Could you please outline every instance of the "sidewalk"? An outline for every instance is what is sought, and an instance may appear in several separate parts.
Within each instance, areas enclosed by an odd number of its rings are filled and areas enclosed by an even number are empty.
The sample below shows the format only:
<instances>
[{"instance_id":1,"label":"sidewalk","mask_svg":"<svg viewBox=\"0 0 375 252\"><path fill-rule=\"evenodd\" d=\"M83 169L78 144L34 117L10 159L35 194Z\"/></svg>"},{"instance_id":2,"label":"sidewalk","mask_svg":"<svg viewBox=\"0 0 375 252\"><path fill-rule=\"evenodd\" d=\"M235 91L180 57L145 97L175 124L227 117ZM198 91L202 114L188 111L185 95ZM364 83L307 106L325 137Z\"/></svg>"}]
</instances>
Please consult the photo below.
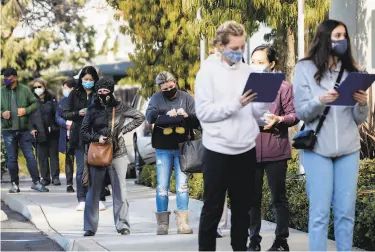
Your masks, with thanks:
<instances>
[{"instance_id":1,"label":"sidewalk","mask_svg":"<svg viewBox=\"0 0 375 252\"><path fill-rule=\"evenodd\" d=\"M77 212L75 209L77 202L75 193L71 194L66 193L65 179L62 179L62 186L49 186L50 193L38 193L30 189L31 181L27 180L21 181L20 186L21 194L8 194L10 184L2 182L1 199L12 209L19 212L29 219L42 231L48 235L67 251L138 251L198 251L198 229L200 212L202 205L201 201L191 199L189 207L191 211L190 223L194 231L194 235L177 235L174 214L171 215L170 235L160 236L155 235L156 228L155 209L155 189L135 185L132 180L128 180L128 195L130 207L131 235L127 236L122 236L117 233L114 227L113 218L112 198L107 196L107 210L100 212L99 228L95 237L83 238L83 212ZM308 247L307 243L308 239L307 234L296 230L291 230L289 242L291 250L298 251L306 251ZM275 225L268 222L262 222L262 250L267 250L273 242ZM217 251L232 251L230 244L229 230L224 230L224 237L217 240ZM170 209L172 212L176 205L175 196L170 195ZM334 242L329 241L329 250L335 250Z\"/></svg>"}]
</instances>

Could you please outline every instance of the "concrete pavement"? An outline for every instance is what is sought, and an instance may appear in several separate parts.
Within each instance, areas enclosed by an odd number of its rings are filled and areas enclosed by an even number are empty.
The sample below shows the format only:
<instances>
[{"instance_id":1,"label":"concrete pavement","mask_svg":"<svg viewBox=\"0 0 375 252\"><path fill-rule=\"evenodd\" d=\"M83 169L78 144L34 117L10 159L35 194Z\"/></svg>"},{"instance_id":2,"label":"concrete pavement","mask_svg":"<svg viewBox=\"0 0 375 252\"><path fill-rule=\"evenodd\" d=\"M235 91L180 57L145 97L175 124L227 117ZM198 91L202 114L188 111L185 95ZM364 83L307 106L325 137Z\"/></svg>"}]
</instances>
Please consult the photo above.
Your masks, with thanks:
<instances>
[{"instance_id":1,"label":"concrete pavement","mask_svg":"<svg viewBox=\"0 0 375 252\"><path fill-rule=\"evenodd\" d=\"M173 251L198 251L197 237L200 213L202 202L191 198L189 207L191 211L190 223L194 231L194 235L177 235L174 214L171 214L170 234L166 236L155 236L156 227L155 208L155 190L151 188L135 185L133 181L128 180L128 196L130 207L131 235L127 236L122 236L117 233L114 227L112 201L111 197L107 197L107 210L100 212L99 228L95 237L83 238L83 212L77 212L75 209L77 202L75 193L71 194L66 193L65 181L62 179L63 186L49 186L50 193L38 193L30 189L31 181L23 179L20 184L21 194L8 194L8 184L2 184L2 200L12 209L22 214L32 222L37 228L45 233L67 251L116 251L120 250L133 251L160 251L164 250ZM289 241L291 250L307 251L307 234L296 230L291 230L291 235ZM268 222L263 222L262 229L262 249L267 250L273 242L275 225ZM224 230L224 237L217 240L217 251L231 251L229 230ZM176 205L175 196L171 195L169 208L172 212ZM335 250L333 241L329 241L329 250Z\"/></svg>"}]
</instances>

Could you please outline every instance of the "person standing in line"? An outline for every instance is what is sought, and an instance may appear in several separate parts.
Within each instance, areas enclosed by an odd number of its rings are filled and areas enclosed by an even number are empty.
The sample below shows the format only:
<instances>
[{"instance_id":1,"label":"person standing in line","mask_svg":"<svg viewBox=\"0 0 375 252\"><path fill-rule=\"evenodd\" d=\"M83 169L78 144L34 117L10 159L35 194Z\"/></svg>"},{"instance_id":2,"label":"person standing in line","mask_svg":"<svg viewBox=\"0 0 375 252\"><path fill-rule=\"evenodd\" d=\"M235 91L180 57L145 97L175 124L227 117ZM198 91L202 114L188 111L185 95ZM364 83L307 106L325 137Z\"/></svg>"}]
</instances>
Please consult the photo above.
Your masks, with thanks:
<instances>
[{"instance_id":1,"label":"person standing in line","mask_svg":"<svg viewBox=\"0 0 375 252\"><path fill-rule=\"evenodd\" d=\"M305 172L306 176L306 188L309 201L309 251L325 251L327 247L328 226L330 218L331 204L333 209L334 223L334 232L337 251L352 251L353 230L355 221L355 210L358 174L360 158L360 138L358 126L366 120L369 110L367 102L368 96L365 91L359 90L351 95L356 102L355 106L328 106L338 98L340 94L335 90L347 77L349 73L360 71L352 56L350 38L346 25L340 21L332 20L326 20L319 24L307 57L299 61L296 66L294 78L294 104L298 118L304 121L306 130L316 130L319 121L322 114L326 114L324 122L317 136L317 142L312 150L303 150ZM326 106L330 108L327 113Z\"/></svg>"},{"instance_id":2,"label":"person standing in line","mask_svg":"<svg viewBox=\"0 0 375 252\"><path fill-rule=\"evenodd\" d=\"M256 158L255 141L259 133L258 123L256 118L260 118L267 110L269 104L257 103L252 103L257 97L256 93L252 94L250 90L243 94L248 77L252 71L249 65L242 62L246 38L244 26L234 21L229 21L222 24L217 30L213 43L220 53L210 55L201 67L197 74L195 86L196 112L203 129L202 142L204 147L203 162L204 193L203 198L204 203L201 214L199 229L199 251L216 251L216 243L217 229L223 210L227 190L231 203L232 220L231 227L231 244L234 251L245 251L247 247L249 214L255 179Z\"/></svg>"},{"instance_id":3,"label":"person standing in line","mask_svg":"<svg viewBox=\"0 0 375 252\"><path fill-rule=\"evenodd\" d=\"M63 97L58 104L58 107L56 111L56 122L60 128L59 147L59 152L65 154L65 168L67 188L67 193L71 193L75 192L73 186L74 164L74 150L69 149L70 129L72 124L72 120L66 120L62 117L63 111L63 107L66 106L70 92L72 91L75 85L75 79L70 79L65 81L64 81L62 85L64 99Z\"/></svg>"},{"instance_id":4,"label":"person standing in line","mask_svg":"<svg viewBox=\"0 0 375 252\"><path fill-rule=\"evenodd\" d=\"M72 121L72 124L70 128L69 138L69 149L74 149L74 153L76 161L77 169L76 173L77 195L78 202L77 211L83 211L85 207L87 188L82 186L82 178L85 162L85 147L82 136L80 131L82 122L87 110L88 106L93 103L95 96L95 92L94 85L99 79L98 75L95 68L91 66L88 66L83 68L79 76L78 83L70 93L67 100L66 104L63 109L62 119ZM105 205L101 202L102 206L98 205L101 209L105 209Z\"/></svg>"},{"instance_id":5,"label":"person standing in line","mask_svg":"<svg viewBox=\"0 0 375 252\"><path fill-rule=\"evenodd\" d=\"M113 93L115 83L107 77L103 77L95 85L97 95L94 104L90 105L82 123L81 133L85 142L89 144L93 142L105 143L111 140L113 148L113 156L112 165L108 167L100 167L90 166L90 177L91 185L88 191L86 199L86 206L84 212L84 228L85 232L84 236L94 236L98 228L99 216L98 206L102 189L103 182L107 168L110 177L113 193L113 204L115 225L117 232L122 235L126 235L130 234L129 214L128 209L129 206L126 195L126 174L129 161L128 161L124 135L141 125L145 119L144 115L138 111L120 101L116 100ZM124 126L125 118L132 118L133 120ZM114 128L112 133L111 126L114 118Z\"/></svg>"},{"instance_id":6,"label":"person standing in line","mask_svg":"<svg viewBox=\"0 0 375 252\"><path fill-rule=\"evenodd\" d=\"M257 165L255 182L254 201L250 213L250 223L249 227L250 235L250 242L248 251L261 251L260 245L262 238L259 233L261 228L261 206L264 172L266 174L271 193L272 203L275 210L277 227L275 231L276 237L269 251L289 251L287 240L289 236L289 204L286 193L286 175L288 166L287 162L291 157L291 149L289 139L288 128L298 124L299 120L297 119L293 103L294 98L292 84L283 81L275 100L269 107L269 114L264 117L265 121L267 125L259 127L261 132L256 141ZM269 45L261 45L254 49L251 56L251 67L258 72L275 72L277 62L276 51Z\"/></svg>"},{"instance_id":7,"label":"person standing in line","mask_svg":"<svg viewBox=\"0 0 375 252\"><path fill-rule=\"evenodd\" d=\"M1 129L7 155L7 166L10 173L12 185L8 193L20 193L19 184L18 150L20 147L27 162L27 168L32 179L32 189L41 192L46 192L50 191L40 182L39 172L33 150L32 141L32 136L29 127L29 116L38 109L38 104L37 100L32 93L29 87L18 83L18 78L17 71L13 68L7 68L4 72L4 87L1 88Z\"/></svg>"},{"instance_id":8,"label":"person standing in line","mask_svg":"<svg viewBox=\"0 0 375 252\"><path fill-rule=\"evenodd\" d=\"M55 120L57 105L55 97L47 90L45 81L38 78L33 81L32 86L33 92L39 103L39 109L41 116L41 121L45 136L44 141L37 141L36 147L38 160L42 179L41 183L46 186L47 186L51 183L56 186L60 186L61 184L59 177L60 173L58 148L59 142L59 128ZM32 133L34 137L38 138L37 130L33 130Z\"/></svg>"},{"instance_id":9,"label":"person standing in line","mask_svg":"<svg viewBox=\"0 0 375 252\"><path fill-rule=\"evenodd\" d=\"M161 91L152 96L146 111L146 117L149 124L154 124L159 115L167 115L171 117L175 117L181 114L184 118L182 124L163 127L157 125L153 127L152 138L152 145L156 150L157 183L156 194L156 201L157 235L167 235L169 227L169 217L168 204L169 200L168 195L171 175L173 167L176 178L177 208L175 211L177 226L177 234L190 234L194 232L189 225L189 212L188 208L189 200L189 193L188 176L181 171L179 161L179 149L178 144L188 140L189 135L194 139L193 129L199 128L199 122L195 115L195 110L194 99L187 93L177 89L177 80L174 75L165 71L158 74L156 78L156 83Z\"/></svg>"}]
</instances>

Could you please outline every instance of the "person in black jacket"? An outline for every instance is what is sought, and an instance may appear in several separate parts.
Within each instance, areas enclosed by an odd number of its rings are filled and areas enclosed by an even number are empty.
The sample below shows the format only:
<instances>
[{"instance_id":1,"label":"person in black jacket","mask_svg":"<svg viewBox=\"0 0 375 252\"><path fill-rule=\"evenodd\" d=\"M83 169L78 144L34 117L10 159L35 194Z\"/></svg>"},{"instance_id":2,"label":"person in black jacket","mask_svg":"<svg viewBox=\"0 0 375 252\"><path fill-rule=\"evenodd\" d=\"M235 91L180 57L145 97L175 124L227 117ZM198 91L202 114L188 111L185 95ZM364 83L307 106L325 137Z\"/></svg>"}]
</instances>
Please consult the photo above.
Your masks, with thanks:
<instances>
[{"instance_id":1,"label":"person in black jacket","mask_svg":"<svg viewBox=\"0 0 375 252\"><path fill-rule=\"evenodd\" d=\"M59 178L60 173L59 164L58 144L59 138L59 128L56 123L55 118L57 103L55 97L47 90L45 81L41 79L35 79L32 84L32 90L39 103L39 110L41 115L42 129L44 134L38 137L38 131L33 129L32 133L36 138L37 142L36 147L38 160L42 179L41 183L47 187L51 182L51 176L52 178L52 184L56 186L61 185Z\"/></svg>"},{"instance_id":2,"label":"person in black jacket","mask_svg":"<svg viewBox=\"0 0 375 252\"><path fill-rule=\"evenodd\" d=\"M83 211L85 207L87 188L82 186L82 178L85 162L85 148L82 136L80 132L82 122L88 107L94 100L95 94L94 85L99 79L96 69L92 66L88 66L83 68L79 76L78 82L75 88L70 93L68 97L67 102L63 109L63 119L72 121L72 124L70 128L70 137L68 149L74 151L77 168L76 175L77 193L77 197L79 204L77 207L77 211Z\"/></svg>"},{"instance_id":3,"label":"person in black jacket","mask_svg":"<svg viewBox=\"0 0 375 252\"><path fill-rule=\"evenodd\" d=\"M170 72L160 72L156 78L156 83L161 91L156 93L152 96L145 115L150 125L155 123L159 115L167 115L171 117L175 117L182 114L183 118L182 124L176 125L155 125L152 134L152 145L156 150L157 183L156 196L156 202L157 210L156 214L157 220L157 229L156 233L159 235L164 235L168 234L170 212L168 210L168 194L170 182L170 178L173 167L176 178L176 186L177 196L176 201L177 205L176 216L178 234L190 234L194 232L188 225L189 210L188 212L189 195L188 176L181 171L179 163L179 149L178 144L187 141L189 136L194 137L193 130L199 127L199 122L195 114L195 105L193 97L187 93L177 89L177 80Z\"/></svg>"},{"instance_id":4,"label":"person in black jacket","mask_svg":"<svg viewBox=\"0 0 375 252\"><path fill-rule=\"evenodd\" d=\"M95 99L94 104L90 105L82 123L81 133L86 143L98 142L103 143L111 140L113 148L113 156L112 165L108 167L100 167L90 166L90 179L91 185L87 194L84 216L84 228L85 232L84 236L94 236L98 228L99 214L98 207L106 171L109 173L113 196L113 204L115 225L117 232L122 235L126 235L130 234L130 229L128 207L128 202L126 196L126 174L129 161L128 161L124 135L141 125L145 119L144 115L140 112L120 101L116 100L113 94L114 90L114 82L105 76L94 85L98 95ZM113 110L115 111L114 118L114 128L112 132L112 116ZM132 118L132 121L124 125L126 118Z\"/></svg>"},{"instance_id":5,"label":"person in black jacket","mask_svg":"<svg viewBox=\"0 0 375 252\"><path fill-rule=\"evenodd\" d=\"M65 170L66 178L67 192L74 193L73 185L74 163L74 153L68 149L69 138L72 121L62 119L63 108L67 103L69 94L73 89L75 85L75 79L68 79L70 80L65 80L62 84L64 98L59 101L57 110L56 111L56 122L60 128L59 148L59 152L65 154Z\"/></svg>"}]
</instances>

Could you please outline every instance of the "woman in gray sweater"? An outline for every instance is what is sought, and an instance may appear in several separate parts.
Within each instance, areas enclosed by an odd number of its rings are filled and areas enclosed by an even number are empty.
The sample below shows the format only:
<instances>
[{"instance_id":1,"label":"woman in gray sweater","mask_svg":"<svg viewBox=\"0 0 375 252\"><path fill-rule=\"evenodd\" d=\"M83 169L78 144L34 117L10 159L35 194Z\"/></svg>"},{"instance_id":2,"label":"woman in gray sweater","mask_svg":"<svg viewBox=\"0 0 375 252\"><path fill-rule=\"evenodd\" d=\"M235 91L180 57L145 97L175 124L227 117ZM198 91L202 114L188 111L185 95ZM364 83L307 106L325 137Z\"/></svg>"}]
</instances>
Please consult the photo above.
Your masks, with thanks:
<instances>
[{"instance_id":1,"label":"woman in gray sweater","mask_svg":"<svg viewBox=\"0 0 375 252\"><path fill-rule=\"evenodd\" d=\"M365 121L368 114L367 95L365 91L359 90L353 94L353 99L357 102L354 107L346 106L331 106L322 127L317 136L317 141L313 150L304 150L303 154L307 183L307 192L309 200L309 250L325 251L327 247L328 226L330 217L331 203L333 207L335 236L337 251L352 251L352 242L355 213L356 192L359 163L360 140L358 125ZM303 59L296 65L294 80L294 104L298 118L305 122L305 129L316 130L320 117L328 104L336 100L340 94L336 91L339 84L335 83L338 78L340 70L343 67L342 83L350 72L359 72L358 68L352 57L350 39L345 24L334 20L325 20L319 25L307 58Z\"/></svg>"}]
</instances>

